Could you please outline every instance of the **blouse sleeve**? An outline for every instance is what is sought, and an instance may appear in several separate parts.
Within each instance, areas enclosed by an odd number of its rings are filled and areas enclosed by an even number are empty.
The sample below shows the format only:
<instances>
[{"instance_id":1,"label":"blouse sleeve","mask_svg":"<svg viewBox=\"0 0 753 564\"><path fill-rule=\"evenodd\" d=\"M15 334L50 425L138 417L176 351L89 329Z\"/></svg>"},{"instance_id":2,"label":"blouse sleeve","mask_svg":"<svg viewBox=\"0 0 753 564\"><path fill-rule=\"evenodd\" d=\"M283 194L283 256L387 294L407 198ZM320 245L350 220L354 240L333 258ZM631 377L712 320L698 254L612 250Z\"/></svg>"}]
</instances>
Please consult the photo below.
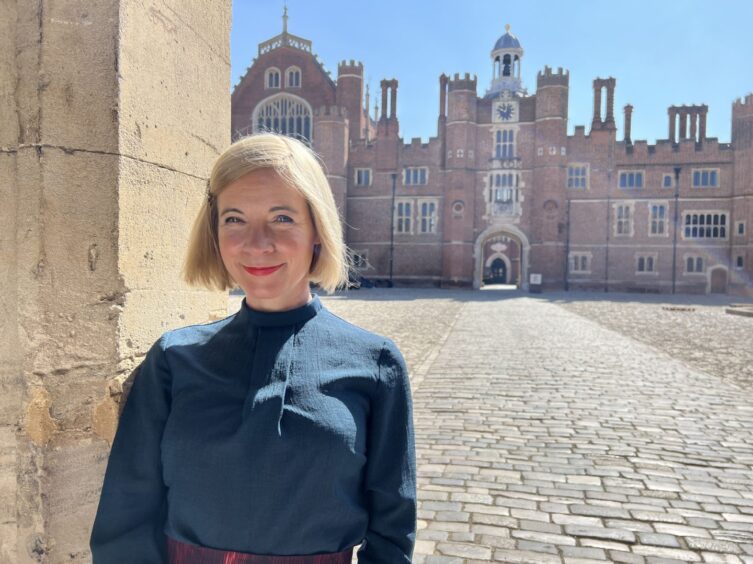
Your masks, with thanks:
<instances>
[{"instance_id":1,"label":"blouse sleeve","mask_svg":"<svg viewBox=\"0 0 753 564\"><path fill-rule=\"evenodd\" d=\"M151 348L138 370L121 416L110 454L98 508L90 540L93 564L113 564L127 562L154 564L166 562L166 543L163 530L166 514L166 488L163 482L160 447L164 427L169 413L171 378L161 340Z\"/></svg>"},{"instance_id":2,"label":"blouse sleeve","mask_svg":"<svg viewBox=\"0 0 753 564\"><path fill-rule=\"evenodd\" d=\"M363 564L385 564L410 563L415 542L416 528L416 465L411 392L405 360L393 342L389 341L384 347L381 354L376 396L372 402L367 442L366 491L369 507L369 522L364 544L358 552L358 563Z\"/></svg>"}]
</instances>

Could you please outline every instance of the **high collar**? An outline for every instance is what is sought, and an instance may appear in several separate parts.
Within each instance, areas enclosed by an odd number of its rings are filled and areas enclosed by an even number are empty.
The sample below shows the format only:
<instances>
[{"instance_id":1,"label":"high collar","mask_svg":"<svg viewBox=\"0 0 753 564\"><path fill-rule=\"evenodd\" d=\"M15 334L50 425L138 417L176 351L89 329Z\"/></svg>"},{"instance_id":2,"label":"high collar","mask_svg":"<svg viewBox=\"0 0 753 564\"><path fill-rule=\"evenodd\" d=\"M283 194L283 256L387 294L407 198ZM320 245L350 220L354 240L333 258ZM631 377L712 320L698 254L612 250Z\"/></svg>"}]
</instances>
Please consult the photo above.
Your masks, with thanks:
<instances>
[{"instance_id":1,"label":"high collar","mask_svg":"<svg viewBox=\"0 0 753 564\"><path fill-rule=\"evenodd\" d=\"M290 310L269 312L252 309L247 303L244 297L240 309L237 315L237 319L244 324L259 327L279 327L302 324L315 316L322 309L322 305L318 295L314 294L312 300L306 304Z\"/></svg>"}]
</instances>

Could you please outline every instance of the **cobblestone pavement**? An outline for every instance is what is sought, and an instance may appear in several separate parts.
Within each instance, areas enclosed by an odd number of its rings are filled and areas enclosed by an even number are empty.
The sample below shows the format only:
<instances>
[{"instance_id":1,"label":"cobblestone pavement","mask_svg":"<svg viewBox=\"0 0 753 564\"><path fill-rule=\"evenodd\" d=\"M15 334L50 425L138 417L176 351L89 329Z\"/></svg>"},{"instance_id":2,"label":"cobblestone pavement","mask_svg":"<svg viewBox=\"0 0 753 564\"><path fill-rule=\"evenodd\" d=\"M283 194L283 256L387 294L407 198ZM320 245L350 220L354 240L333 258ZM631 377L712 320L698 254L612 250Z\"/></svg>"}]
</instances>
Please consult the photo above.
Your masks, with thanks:
<instances>
[{"instance_id":1,"label":"cobblestone pavement","mask_svg":"<svg viewBox=\"0 0 753 564\"><path fill-rule=\"evenodd\" d=\"M713 301L698 299L695 312L663 311L654 298L627 298L597 306L591 297L573 294L532 296L520 293L473 292L426 290L371 290L324 298L326 306L349 320L394 338L405 354L412 372L419 482L419 523L414 560L416 564L510 562L553 563L624 562L753 562L753 399L711 358L733 356L746 363L753 338L753 318L715 316ZM667 314L704 314L698 330L713 338L715 330L734 335L727 322L747 334L747 341L738 335L721 350L709 349L703 358L692 354L696 339L684 346L673 344L669 332L684 337L687 328L661 319ZM621 328L612 317L640 319L644 330L663 337L650 340L627 323ZM652 326L664 324L664 332Z\"/></svg>"},{"instance_id":2,"label":"cobblestone pavement","mask_svg":"<svg viewBox=\"0 0 753 564\"><path fill-rule=\"evenodd\" d=\"M725 296L648 296L636 300L635 296L620 294L613 295L578 293L574 299L566 293L559 293L555 295L545 294L546 299L617 332L651 345L684 362L690 367L718 377L728 383L736 384L753 395L753 320L749 317L733 316L725 313L725 306L733 302L742 303L753 301Z\"/></svg>"}]
</instances>

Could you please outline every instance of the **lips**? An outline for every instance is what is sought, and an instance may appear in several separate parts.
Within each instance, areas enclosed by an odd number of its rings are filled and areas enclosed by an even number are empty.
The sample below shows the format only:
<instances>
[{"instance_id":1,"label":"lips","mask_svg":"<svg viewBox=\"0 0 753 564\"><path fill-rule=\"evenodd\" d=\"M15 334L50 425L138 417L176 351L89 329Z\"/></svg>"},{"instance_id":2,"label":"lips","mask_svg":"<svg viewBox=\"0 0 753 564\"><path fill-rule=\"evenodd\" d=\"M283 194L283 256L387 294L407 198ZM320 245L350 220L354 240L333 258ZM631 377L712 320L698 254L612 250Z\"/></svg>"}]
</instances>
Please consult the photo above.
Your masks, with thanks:
<instances>
[{"instance_id":1,"label":"lips","mask_svg":"<svg viewBox=\"0 0 753 564\"><path fill-rule=\"evenodd\" d=\"M275 272L283 266L283 263L278 265L269 267L252 267L244 266L244 269L250 274L256 276L266 276L271 274Z\"/></svg>"}]
</instances>

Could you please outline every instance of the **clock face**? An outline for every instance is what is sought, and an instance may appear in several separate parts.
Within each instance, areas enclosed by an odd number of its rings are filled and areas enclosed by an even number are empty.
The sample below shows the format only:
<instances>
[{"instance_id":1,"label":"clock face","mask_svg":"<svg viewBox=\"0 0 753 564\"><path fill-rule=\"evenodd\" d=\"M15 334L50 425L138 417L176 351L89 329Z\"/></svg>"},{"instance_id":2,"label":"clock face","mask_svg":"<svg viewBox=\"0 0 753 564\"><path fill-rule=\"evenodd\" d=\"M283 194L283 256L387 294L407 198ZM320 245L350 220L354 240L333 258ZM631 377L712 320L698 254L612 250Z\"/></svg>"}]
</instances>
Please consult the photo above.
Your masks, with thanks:
<instances>
[{"instance_id":1,"label":"clock face","mask_svg":"<svg viewBox=\"0 0 753 564\"><path fill-rule=\"evenodd\" d=\"M516 108L515 105L509 102L501 102L496 107L495 116L498 121L512 121L515 117L515 112Z\"/></svg>"}]
</instances>

